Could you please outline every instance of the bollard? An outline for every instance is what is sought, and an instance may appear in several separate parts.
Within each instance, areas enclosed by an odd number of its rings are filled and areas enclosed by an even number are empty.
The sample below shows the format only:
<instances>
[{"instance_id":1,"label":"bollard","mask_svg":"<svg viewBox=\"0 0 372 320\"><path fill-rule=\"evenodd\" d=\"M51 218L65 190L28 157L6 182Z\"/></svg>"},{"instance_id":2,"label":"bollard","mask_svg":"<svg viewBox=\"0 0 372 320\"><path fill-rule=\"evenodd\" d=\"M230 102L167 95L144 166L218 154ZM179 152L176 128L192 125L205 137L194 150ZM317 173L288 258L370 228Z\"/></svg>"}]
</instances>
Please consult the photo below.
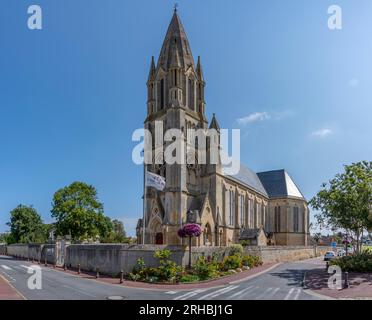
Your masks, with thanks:
<instances>
[{"instance_id":1,"label":"bollard","mask_svg":"<svg viewBox=\"0 0 372 320\"><path fill-rule=\"evenodd\" d=\"M41 261L40 263L40 258L38 258L38 263L40 266Z\"/></svg>"},{"instance_id":2,"label":"bollard","mask_svg":"<svg viewBox=\"0 0 372 320\"><path fill-rule=\"evenodd\" d=\"M48 266L46 257L45 259L45 263L44 264L46 268Z\"/></svg>"},{"instance_id":3,"label":"bollard","mask_svg":"<svg viewBox=\"0 0 372 320\"><path fill-rule=\"evenodd\" d=\"M349 285L348 272L345 272L345 275L344 288L349 288Z\"/></svg>"},{"instance_id":4,"label":"bollard","mask_svg":"<svg viewBox=\"0 0 372 320\"><path fill-rule=\"evenodd\" d=\"M326 261L326 271L328 271L329 265L329 261Z\"/></svg>"},{"instance_id":5,"label":"bollard","mask_svg":"<svg viewBox=\"0 0 372 320\"><path fill-rule=\"evenodd\" d=\"M56 266L56 262L53 263L53 267L55 270Z\"/></svg>"},{"instance_id":6,"label":"bollard","mask_svg":"<svg viewBox=\"0 0 372 320\"><path fill-rule=\"evenodd\" d=\"M67 266L65 262L64 264L64 271L68 270L67 269Z\"/></svg>"},{"instance_id":7,"label":"bollard","mask_svg":"<svg viewBox=\"0 0 372 320\"><path fill-rule=\"evenodd\" d=\"M96 278L99 278L99 269L97 266L96 271Z\"/></svg>"},{"instance_id":8,"label":"bollard","mask_svg":"<svg viewBox=\"0 0 372 320\"><path fill-rule=\"evenodd\" d=\"M122 269L120 272L120 284L124 283L123 282L123 273L124 273Z\"/></svg>"},{"instance_id":9,"label":"bollard","mask_svg":"<svg viewBox=\"0 0 372 320\"><path fill-rule=\"evenodd\" d=\"M80 264L79 262L78 267L78 274L80 274L81 273Z\"/></svg>"}]
</instances>

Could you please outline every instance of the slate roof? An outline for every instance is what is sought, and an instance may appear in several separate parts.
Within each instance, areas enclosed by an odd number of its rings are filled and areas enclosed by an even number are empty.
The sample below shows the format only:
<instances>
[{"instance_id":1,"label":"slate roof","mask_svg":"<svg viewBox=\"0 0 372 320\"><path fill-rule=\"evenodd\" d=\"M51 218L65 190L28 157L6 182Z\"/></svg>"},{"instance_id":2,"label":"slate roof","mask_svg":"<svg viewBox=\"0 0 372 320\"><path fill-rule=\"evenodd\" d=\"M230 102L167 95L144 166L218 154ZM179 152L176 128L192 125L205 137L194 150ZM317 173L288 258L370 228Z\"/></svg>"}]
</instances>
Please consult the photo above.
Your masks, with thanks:
<instances>
[{"instance_id":1,"label":"slate roof","mask_svg":"<svg viewBox=\"0 0 372 320\"><path fill-rule=\"evenodd\" d=\"M262 183L267 192L267 193L270 198L293 197L297 198L306 199L301 192L287 172L283 169L278 170L256 173Z\"/></svg>"},{"instance_id":2,"label":"slate roof","mask_svg":"<svg viewBox=\"0 0 372 320\"><path fill-rule=\"evenodd\" d=\"M212 129L216 129L214 130L220 131L220 127L216 118L215 113L213 113L213 115L210 125L210 127L208 128Z\"/></svg>"},{"instance_id":3,"label":"slate roof","mask_svg":"<svg viewBox=\"0 0 372 320\"><path fill-rule=\"evenodd\" d=\"M232 175L227 175L230 179L238 181L240 183L249 187L255 191L267 197L269 196L257 174L250 169L241 165L240 170L236 175L230 176Z\"/></svg>"},{"instance_id":4,"label":"slate roof","mask_svg":"<svg viewBox=\"0 0 372 320\"><path fill-rule=\"evenodd\" d=\"M261 229L244 229L241 233L239 239L243 240L246 239L255 239L259 236L260 230Z\"/></svg>"}]
</instances>

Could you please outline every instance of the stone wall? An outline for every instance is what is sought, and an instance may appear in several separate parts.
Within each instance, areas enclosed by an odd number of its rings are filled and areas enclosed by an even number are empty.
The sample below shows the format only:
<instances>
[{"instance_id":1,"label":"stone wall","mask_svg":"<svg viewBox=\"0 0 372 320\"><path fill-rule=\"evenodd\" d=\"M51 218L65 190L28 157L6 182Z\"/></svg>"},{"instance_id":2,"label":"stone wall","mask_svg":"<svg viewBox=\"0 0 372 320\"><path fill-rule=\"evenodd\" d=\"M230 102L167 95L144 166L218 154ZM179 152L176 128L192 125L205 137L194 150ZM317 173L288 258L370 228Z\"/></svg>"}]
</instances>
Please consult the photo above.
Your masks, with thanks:
<instances>
[{"instance_id":1,"label":"stone wall","mask_svg":"<svg viewBox=\"0 0 372 320\"><path fill-rule=\"evenodd\" d=\"M35 261L45 262L46 257L47 262L54 264L55 262L55 244L13 244L7 246L7 254L11 256L18 257Z\"/></svg>"},{"instance_id":2,"label":"stone wall","mask_svg":"<svg viewBox=\"0 0 372 320\"><path fill-rule=\"evenodd\" d=\"M320 247L298 246L273 246L257 247L253 247L247 246L244 250L246 254L257 255L261 257L264 263L285 262L295 261L312 258L318 256L322 255L331 248L327 247Z\"/></svg>"},{"instance_id":3,"label":"stone wall","mask_svg":"<svg viewBox=\"0 0 372 320\"><path fill-rule=\"evenodd\" d=\"M0 255L6 255L7 252L7 248L6 244L0 244Z\"/></svg>"},{"instance_id":4,"label":"stone wall","mask_svg":"<svg viewBox=\"0 0 372 320\"><path fill-rule=\"evenodd\" d=\"M125 274L130 273L135 265L138 258L143 258L147 267L158 267L158 261L154 256L155 250L168 249L172 251L171 259L179 265L187 266L189 255L188 247L182 246L134 245L110 244L85 244L83 245L68 245L61 266L64 262L68 267L78 268L79 263L82 270L90 271L94 271L98 268L101 273L112 275L118 275L122 269ZM256 246L249 246L244 248L245 254L257 255L261 257L264 263L285 262L305 259L324 254L330 247L318 247L316 254L314 247L305 247L293 246L291 247L279 246L260 247ZM32 259L36 261L40 260L43 263L46 256L48 263L55 263L58 250L54 244L21 244L8 246L8 254L13 256ZM205 247L192 247L192 263L195 263L200 256L211 257L216 255L219 261L229 254L230 247L217 247L207 246Z\"/></svg>"},{"instance_id":5,"label":"stone wall","mask_svg":"<svg viewBox=\"0 0 372 320\"><path fill-rule=\"evenodd\" d=\"M144 259L146 266L153 267L158 267L158 259L154 258L154 254L156 250L164 249L168 249L172 251L171 259L179 265L187 266L188 260L188 250L186 246L167 246L145 245L95 244L90 245L71 245L67 247L65 262L67 266L76 268L79 263L82 270L94 271L98 267L101 273L116 275L122 270L126 274L130 273L135 265L138 258L140 257ZM222 260L228 249L225 247L193 247L192 252L192 262L194 263L200 255L211 256L214 252Z\"/></svg>"}]
</instances>

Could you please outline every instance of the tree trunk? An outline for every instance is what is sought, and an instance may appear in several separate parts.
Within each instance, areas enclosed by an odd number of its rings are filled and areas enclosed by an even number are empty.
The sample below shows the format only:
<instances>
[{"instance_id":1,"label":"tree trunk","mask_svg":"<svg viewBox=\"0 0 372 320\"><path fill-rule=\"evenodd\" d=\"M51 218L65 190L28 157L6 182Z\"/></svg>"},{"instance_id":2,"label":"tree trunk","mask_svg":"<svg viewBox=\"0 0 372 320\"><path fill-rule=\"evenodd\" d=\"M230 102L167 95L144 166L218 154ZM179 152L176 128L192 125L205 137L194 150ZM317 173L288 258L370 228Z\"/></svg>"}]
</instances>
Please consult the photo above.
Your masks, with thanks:
<instances>
[{"instance_id":1,"label":"tree trunk","mask_svg":"<svg viewBox=\"0 0 372 320\"><path fill-rule=\"evenodd\" d=\"M188 267L191 271L191 256L192 252L191 248L192 244L192 238L190 235L189 240L189 260Z\"/></svg>"}]
</instances>

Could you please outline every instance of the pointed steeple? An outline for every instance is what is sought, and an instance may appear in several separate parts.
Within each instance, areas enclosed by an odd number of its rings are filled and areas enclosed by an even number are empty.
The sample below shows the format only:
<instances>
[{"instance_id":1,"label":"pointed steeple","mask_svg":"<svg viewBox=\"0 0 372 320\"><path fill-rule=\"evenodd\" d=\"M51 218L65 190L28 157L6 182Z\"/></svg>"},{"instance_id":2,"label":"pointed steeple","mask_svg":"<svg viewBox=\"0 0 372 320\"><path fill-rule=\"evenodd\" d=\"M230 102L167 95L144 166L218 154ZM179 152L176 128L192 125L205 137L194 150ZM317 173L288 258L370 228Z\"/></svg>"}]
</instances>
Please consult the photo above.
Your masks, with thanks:
<instances>
[{"instance_id":1,"label":"pointed steeple","mask_svg":"<svg viewBox=\"0 0 372 320\"><path fill-rule=\"evenodd\" d=\"M210 125L210 127L208 128L212 129L216 129L214 130L220 131L220 127L216 118L215 113L213 113L213 115Z\"/></svg>"},{"instance_id":2,"label":"pointed steeple","mask_svg":"<svg viewBox=\"0 0 372 320\"><path fill-rule=\"evenodd\" d=\"M190 65L194 65L194 62L191 50L185 31L178 15L177 10L175 10L167 31L158 60L158 68L160 65L165 71L169 69L174 51L178 51L179 59L180 66L186 70Z\"/></svg>"},{"instance_id":3,"label":"pointed steeple","mask_svg":"<svg viewBox=\"0 0 372 320\"><path fill-rule=\"evenodd\" d=\"M154 56L152 56L150 68L148 79L148 82L152 81L154 78L156 69L155 64Z\"/></svg>"},{"instance_id":4,"label":"pointed steeple","mask_svg":"<svg viewBox=\"0 0 372 320\"><path fill-rule=\"evenodd\" d=\"M198 57L197 66L196 71L199 78L199 80L204 82L204 78L201 64L200 57L199 55Z\"/></svg>"}]
</instances>

